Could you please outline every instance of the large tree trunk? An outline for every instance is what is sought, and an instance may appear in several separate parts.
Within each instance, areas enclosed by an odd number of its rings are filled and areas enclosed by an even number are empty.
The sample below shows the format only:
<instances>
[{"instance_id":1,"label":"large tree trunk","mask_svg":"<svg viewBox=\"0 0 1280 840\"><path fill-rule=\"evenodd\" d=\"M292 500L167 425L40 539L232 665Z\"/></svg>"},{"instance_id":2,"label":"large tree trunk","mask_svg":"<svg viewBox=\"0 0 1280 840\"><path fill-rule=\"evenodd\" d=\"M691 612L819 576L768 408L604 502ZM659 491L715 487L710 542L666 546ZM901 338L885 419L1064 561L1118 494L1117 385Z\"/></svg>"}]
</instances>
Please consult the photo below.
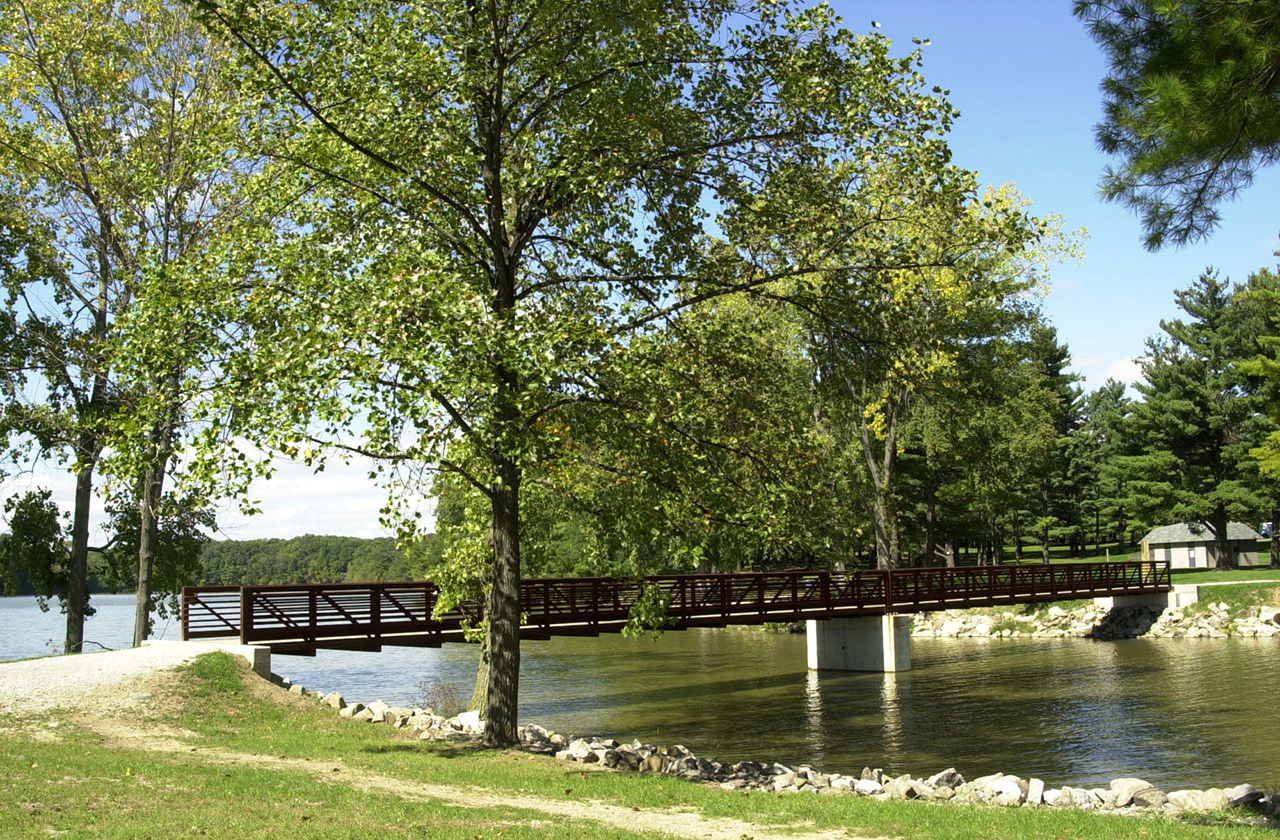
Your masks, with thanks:
<instances>
[{"instance_id":1,"label":"large tree trunk","mask_svg":"<svg viewBox=\"0 0 1280 840\"><path fill-rule=\"evenodd\" d=\"M1280 527L1280 506L1275 506L1271 509L1270 562L1270 568L1280 568Z\"/></svg>"},{"instance_id":2,"label":"large tree trunk","mask_svg":"<svg viewBox=\"0 0 1280 840\"><path fill-rule=\"evenodd\" d=\"M76 475L76 482L72 528L72 540L69 563L66 605L66 628L63 653L69 654L82 652L84 637L84 622L89 600L88 589L88 548L90 508L92 499L93 461L83 461ZM91 442L87 445L82 444L82 452L95 449Z\"/></svg>"},{"instance_id":3,"label":"large tree trunk","mask_svg":"<svg viewBox=\"0 0 1280 840\"><path fill-rule=\"evenodd\" d=\"M1214 535L1215 569L1220 570L1226 570L1234 567L1234 558L1231 548L1231 544L1228 538L1228 515L1225 508L1217 508L1208 523Z\"/></svg>"},{"instance_id":4,"label":"large tree trunk","mask_svg":"<svg viewBox=\"0 0 1280 840\"><path fill-rule=\"evenodd\" d=\"M1020 511L1014 509L1012 516L1012 521L1014 532L1014 547L1015 547L1014 560L1021 562L1024 558L1023 535L1021 528L1021 522Z\"/></svg>"},{"instance_id":5,"label":"large tree trunk","mask_svg":"<svg viewBox=\"0 0 1280 840\"><path fill-rule=\"evenodd\" d=\"M133 646L140 646L150 635L154 569L160 528L157 510L163 497L163 487L168 465L172 457L175 421L172 410L163 409L151 430L148 442L153 460L142 476L139 504L139 549ZM165 384L167 395L176 403L179 376L175 372Z\"/></svg>"},{"instance_id":6,"label":"large tree trunk","mask_svg":"<svg viewBox=\"0 0 1280 840\"><path fill-rule=\"evenodd\" d=\"M870 490L871 500L868 506L875 539L877 568L884 569L895 568L898 564L899 554L898 523L893 497L893 482L896 463L896 446L898 403L894 401L887 410L884 439L878 439L866 422L860 425L859 432L871 486Z\"/></svg>"},{"instance_id":7,"label":"large tree trunk","mask_svg":"<svg viewBox=\"0 0 1280 840\"><path fill-rule=\"evenodd\" d=\"M937 527L936 494L935 489L930 485L926 511L926 525L924 555L924 566L937 566L937 550L936 531Z\"/></svg>"},{"instance_id":8,"label":"large tree trunk","mask_svg":"<svg viewBox=\"0 0 1280 840\"><path fill-rule=\"evenodd\" d=\"M148 469L143 476L139 505L140 523L138 566L133 646L138 647L151 636L151 604L156 546L159 534L159 522L157 511L162 494L166 466L162 464Z\"/></svg>"},{"instance_id":9,"label":"large tree trunk","mask_svg":"<svg viewBox=\"0 0 1280 840\"><path fill-rule=\"evenodd\" d=\"M492 506L493 576L486 613L488 624L489 679L485 707L485 742L491 746L506 747L518 743L517 725L520 658L520 525L519 502L521 471L515 460L502 457L498 465L499 482L492 488Z\"/></svg>"}]
</instances>

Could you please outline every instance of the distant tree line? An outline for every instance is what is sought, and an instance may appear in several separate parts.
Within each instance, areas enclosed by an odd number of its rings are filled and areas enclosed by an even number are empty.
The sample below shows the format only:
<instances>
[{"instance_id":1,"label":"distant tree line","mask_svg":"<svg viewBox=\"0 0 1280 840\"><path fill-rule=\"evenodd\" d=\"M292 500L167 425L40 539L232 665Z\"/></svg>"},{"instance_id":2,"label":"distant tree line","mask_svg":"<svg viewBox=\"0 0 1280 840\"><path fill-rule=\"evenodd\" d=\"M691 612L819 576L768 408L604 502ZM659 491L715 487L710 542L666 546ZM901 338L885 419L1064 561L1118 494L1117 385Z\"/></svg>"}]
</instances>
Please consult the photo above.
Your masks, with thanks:
<instances>
[{"instance_id":1,"label":"distant tree line","mask_svg":"<svg viewBox=\"0 0 1280 840\"><path fill-rule=\"evenodd\" d=\"M200 554L200 585L253 585L309 583L398 581L415 579L410 553L397 548L396 540L390 537L369 539L335 536L306 535L290 539L223 540L206 543Z\"/></svg>"}]
</instances>

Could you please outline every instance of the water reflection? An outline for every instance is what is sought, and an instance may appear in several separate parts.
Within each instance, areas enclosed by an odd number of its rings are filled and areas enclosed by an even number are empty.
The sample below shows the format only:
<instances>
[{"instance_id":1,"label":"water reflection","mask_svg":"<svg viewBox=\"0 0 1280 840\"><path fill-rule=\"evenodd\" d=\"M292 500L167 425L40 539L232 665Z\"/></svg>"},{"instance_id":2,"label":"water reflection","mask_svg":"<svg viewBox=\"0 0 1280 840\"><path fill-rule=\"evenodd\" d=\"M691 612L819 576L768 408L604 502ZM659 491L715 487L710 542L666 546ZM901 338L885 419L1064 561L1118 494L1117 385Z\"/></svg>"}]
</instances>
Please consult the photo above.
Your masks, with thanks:
<instances>
[{"instance_id":1,"label":"water reflection","mask_svg":"<svg viewBox=\"0 0 1280 840\"><path fill-rule=\"evenodd\" d=\"M1269 662L1275 642L1160 640L1101 643L1078 640L914 640L914 670L893 675L807 671L803 637L734 630L665 633L660 639L558 639L523 646L521 717L564 731L682 744L723 760L775 760L855 773L865 765L924 774L955 765L969 777L999 771L1043 778L1054 784L1096 785L1122 775L1138 775L1167 787L1271 781L1280 762L1280 720L1270 712L1274 682ZM438 651L407 651L406 655L339 654L361 664L356 672L322 666L326 652L313 661L278 658L276 669L316 688L340 690L355 698L386 697L397 703L393 683L416 685L419 673L452 674L470 692L475 653L468 647L448 646Z\"/></svg>"},{"instance_id":2,"label":"water reflection","mask_svg":"<svg viewBox=\"0 0 1280 840\"><path fill-rule=\"evenodd\" d=\"M826 755L826 729L823 717L823 706L819 672L815 671L807 671L805 675L805 732L808 744L808 752L812 757L812 763L820 763Z\"/></svg>"},{"instance_id":3,"label":"water reflection","mask_svg":"<svg viewBox=\"0 0 1280 840\"><path fill-rule=\"evenodd\" d=\"M904 736L902 720L903 706L899 691L899 674L891 672L887 672L881 675L880 705L882 710L882 752L886 758L886 763L893 765L904 752Z\"/></svg>"}]
</instances>

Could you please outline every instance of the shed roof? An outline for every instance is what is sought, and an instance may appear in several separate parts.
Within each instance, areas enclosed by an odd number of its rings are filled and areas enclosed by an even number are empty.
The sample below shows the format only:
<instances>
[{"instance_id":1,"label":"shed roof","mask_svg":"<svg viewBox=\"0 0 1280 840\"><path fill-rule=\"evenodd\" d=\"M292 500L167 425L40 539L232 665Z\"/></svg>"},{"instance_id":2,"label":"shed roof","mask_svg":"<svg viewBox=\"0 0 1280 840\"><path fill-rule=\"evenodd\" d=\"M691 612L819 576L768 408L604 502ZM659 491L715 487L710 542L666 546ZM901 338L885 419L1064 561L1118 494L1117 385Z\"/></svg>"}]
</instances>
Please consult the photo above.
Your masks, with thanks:
<instances>
[{"instance_id":1,"label":"shed roof","mask_svg":"<svg viewBox=\"0 0 1280 840\"><path fill-rule=\"evenodd\" d=\"M1144 536L1142 541L1151 544L1208 543L1214 542L1214 536L1210 529L1202 523L1181 523L1154 528ZM1256 541L1264 538L1245 523L1229 522L1227 530L1228 541Z\"/></svg>"}]
</instances>

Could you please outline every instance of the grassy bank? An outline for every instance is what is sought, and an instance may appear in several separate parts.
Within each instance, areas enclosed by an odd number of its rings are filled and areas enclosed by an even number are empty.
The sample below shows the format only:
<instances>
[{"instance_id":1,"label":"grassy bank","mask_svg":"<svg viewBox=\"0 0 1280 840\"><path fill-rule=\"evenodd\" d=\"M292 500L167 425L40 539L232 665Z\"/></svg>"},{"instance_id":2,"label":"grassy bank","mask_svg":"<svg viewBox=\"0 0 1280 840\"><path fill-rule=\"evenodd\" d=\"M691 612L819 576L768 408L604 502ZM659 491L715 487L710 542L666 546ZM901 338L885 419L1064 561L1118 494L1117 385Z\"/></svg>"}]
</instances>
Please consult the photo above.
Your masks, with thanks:
<instances>
[{"instance_id":1,"label":"grassy bank","mask_svg":"<svg viewBox=\"0 0 1280 840\"><path fill-rule=\"evenodd\" d=\"M1268 567L1256 567L1220 571L1214 570L1199 571L1185 570L1175 570L1171 573L1173 584L1238 583L1248 581L1274 581L1280 584L1280 569L1272 569Z\"/></svg>"},{"instance_id":2,"label":"grassy bank","mask_svg":"<svg viewBox=\"0 0 1280 840\"><path fill-rule=\"evenodd\" d=\"M0 719L0 836L7 838L353 838L358 837L467 838L712 838L769 840L782 837L967 839L974 838L1275 838L1274 832L1262 828L1117 817L1069 810L1013 809L876 801L853 796L779 795L722 791L665 777L582 770L541 756L411 740L386 727L341 720L330 710L261 682L227 655L207 655L150 690L154 696L122 715L45 715Z\"/></svg>"}]
</instances>

